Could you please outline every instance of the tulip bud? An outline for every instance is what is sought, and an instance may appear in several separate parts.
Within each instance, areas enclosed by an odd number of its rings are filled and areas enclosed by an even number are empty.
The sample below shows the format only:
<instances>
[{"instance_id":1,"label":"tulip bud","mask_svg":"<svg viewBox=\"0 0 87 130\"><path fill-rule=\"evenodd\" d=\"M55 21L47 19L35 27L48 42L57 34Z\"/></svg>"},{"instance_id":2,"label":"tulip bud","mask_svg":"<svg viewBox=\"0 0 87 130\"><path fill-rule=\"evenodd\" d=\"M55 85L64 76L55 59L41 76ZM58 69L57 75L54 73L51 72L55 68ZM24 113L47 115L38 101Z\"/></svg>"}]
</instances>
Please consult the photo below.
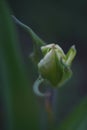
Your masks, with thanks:
<instances>
[{"instance_id":1,"label":"tulip bud","mask_svg":"<svg viewBox=\"0 0 87 130\"><path fill-rule=\"evenodd\" d=\"M62 47L61 49L58 45L54 44L48 44L50 45L42 46L41 49L44 56L43 59L42 58L38 64L38 69L40 73L40 74L42 77L43 78L49 81L52 85L53 86L55 87L60 86L67 80L71 77L72 73L71 69L70 68L72 61L74 58L76 54L76 50L74 46L72 46L68 53L65 55L62 49Z\"/></svg>"}]
</instances>

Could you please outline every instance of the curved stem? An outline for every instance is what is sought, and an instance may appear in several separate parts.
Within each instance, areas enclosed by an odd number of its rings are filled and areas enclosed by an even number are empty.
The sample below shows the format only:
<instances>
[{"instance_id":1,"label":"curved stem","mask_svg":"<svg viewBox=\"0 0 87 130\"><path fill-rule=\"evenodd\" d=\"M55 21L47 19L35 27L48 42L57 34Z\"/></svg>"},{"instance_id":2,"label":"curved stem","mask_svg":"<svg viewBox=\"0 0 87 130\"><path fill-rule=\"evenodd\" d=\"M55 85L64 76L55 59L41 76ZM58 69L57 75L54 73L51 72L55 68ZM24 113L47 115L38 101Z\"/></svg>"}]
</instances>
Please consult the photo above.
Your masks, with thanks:
<instances>
[{"instance_id":1,"label":"curved stem","mask_svg":"<svg viewBox=\"0 0 87 130\"><path fill-rule=\"evenodd\" d=\"M24 24L20 21L14 16L12 14L12 17L16 24L20 25L26 32L28 32L31 37L33 41L34 42L38 45L40 46L45 45L45 42L38 36L36 34L30 27Z\"/></svg>"},{"instance_id":2,"label":"curved stem","mask_svg":"<svg viewBox=\"0 0 87 130\"><path fill-rule=\"evenodd\" d=\"M40 78L38 78L35 82L33 86L33 90L36 95L39 96L44 97L49 96L49 93L44 93L40 92L39 88L41 83L45 82L44 81L44 79Z\"/></svg>"}]
</instances>

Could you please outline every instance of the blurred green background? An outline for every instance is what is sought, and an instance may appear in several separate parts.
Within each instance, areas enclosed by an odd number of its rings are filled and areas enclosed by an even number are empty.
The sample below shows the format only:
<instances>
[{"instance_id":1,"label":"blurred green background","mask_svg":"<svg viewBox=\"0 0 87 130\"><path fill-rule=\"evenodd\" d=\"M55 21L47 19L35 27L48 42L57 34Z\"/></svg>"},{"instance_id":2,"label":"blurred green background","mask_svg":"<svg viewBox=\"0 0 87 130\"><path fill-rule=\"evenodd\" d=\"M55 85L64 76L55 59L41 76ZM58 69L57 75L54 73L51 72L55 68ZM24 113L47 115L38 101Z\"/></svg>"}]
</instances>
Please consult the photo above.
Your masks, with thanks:
<instances>
[{"instance_id":1,"label":"blurred green background","mask_svg":"<svg viewBox=\"0 0 87 130\"><path fill-rule=\"evenodd\" d=\"M13 65L12 70L8 71L8 73L12 72L12 76L14 74L11 86L14 84L14 88L11 88L12 95L10 95L11 101L11 106L14 108L10 108L13 114L10 113L13 118L14 116L13 122L16 122L12 125L15 126L14 130L19 130L23 129L28 130L67 130L87 130L87 84L86 80L87 74L87 68L86 70L87 62L86 58L87 52L87 1L85 0L35 0L6 0L11 10L12 11L8 11L5 6L6 12L10 13L2 16L2 12L0 10L0 19L3 18L3 27L0 21L0 28L5 31L5 36L1 31L0 36L4 35L3 39L7 37L6 41L9 46L5 46L2 48L6 48L4 51L8 50L7 53L9 52L10 62L8 62L8 66L12 66L16 61L17 59L17 64ZM44 40L48 43L55 43L60 45L64 50L66 54L71 45L75 44L77 51L77 55L72 66L73 74L72 78L61 88L60 88L54 92L55 95L52 102L51 98L47 100L53 105L54 119L54 124L48 120L48 115L46 109L45 103L45 99L40 98L36 97L32 90L32 86L38 75L36 70L29 58L29 55L32 51L32 42L28 34L16 24L13 30L16 30L16 36L20 42L14 43L15 36L14 38L15 32L12 34L13 39L10 43L13 43L14 45L12 49L16 48L13 54L12 51L10 53L10 45L8 39L8 33L11 34L11 33L7 27L8 32L6 33L5 26L7 23L4 18L5 15L10 18L10 14L14 14L17 18L30 27ZM1 78L0 99L0 117L1 123L0 127L1 130L9 128L8 124L12 122L8 120L9 115L8 108L9 110L8 104L7 106L5 102L7 98L7 96L4 100L3 90L7 92L9 87L4 87L2 86L6 86L1 83L6 81L5 76L2 81L2 74L6 72L2 71L4 72L0 74ZM26 84L25 90L22 85L22 90L21 91L21 84ZM4 127L4 123L6 124L7 128ZM15 89L15 85L16 85L20 86L19 88L17 86ZM21 76L24 72L26 75ZM30 89L28 91L27 85ZM16 79L19 78L20 82ZM12 59L16 59L13 62ZM9 23L7 26L10 27ZM17 66L16 65L20 67L14 68ZM16 58L18 54L18 59ZM20 63L22 65L22 69L21 67ZM6 117L6 112L8 114ZM22 93L21 95L20 90ZM12 25L13 27L13 22ZM2 53L1 56L2 58ZM6 79L9 80L11 79ZM19 98L19 103L18 101Z\"/></svg>"}]
</instances>

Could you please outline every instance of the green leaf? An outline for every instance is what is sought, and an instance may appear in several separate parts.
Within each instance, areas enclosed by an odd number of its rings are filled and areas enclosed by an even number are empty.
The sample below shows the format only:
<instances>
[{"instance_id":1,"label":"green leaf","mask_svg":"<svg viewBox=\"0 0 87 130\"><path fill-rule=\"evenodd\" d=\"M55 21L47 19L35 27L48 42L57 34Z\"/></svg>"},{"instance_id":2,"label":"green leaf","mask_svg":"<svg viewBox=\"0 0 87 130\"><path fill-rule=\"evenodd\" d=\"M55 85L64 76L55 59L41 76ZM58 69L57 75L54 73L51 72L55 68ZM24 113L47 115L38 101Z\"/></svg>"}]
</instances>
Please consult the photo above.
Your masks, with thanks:
<instances>
[{"instance_id":1,"label":"green leaf","mask_svg":"<svg viewBox=\"0 0 87 130\"><path fill-rule=\"evenodd\" d=\"M16 33L10 16L10 12L8 8L6 2L5 4L4 0L0 0L0 74L1 88L4 102L5 102L6 113L5 114L6 122L5 121L6 126L6 130L30 130L39 129L38 126L38 122L37 115L38 117L37 105L35 101L35 97L34 96L31 88L30 87L31 83L27 79L26 72L25 74L25 69L23 65L22 57L20 51L20 47L18 43ZM6 124L7 123L8 121L8 124Z\"/></svg>"},{"instance_id":2,"label":"green leaf","mask_svg":"<svg viewBox=\"0 0 87 130\"><path fill-rule=\"evenodd\" d=\"M65 119L58 128L58 130L87 130L87 97L85 98L81 101L81 102L73 111L70 115L66 118Z\"/></svg>"}]
</instances>

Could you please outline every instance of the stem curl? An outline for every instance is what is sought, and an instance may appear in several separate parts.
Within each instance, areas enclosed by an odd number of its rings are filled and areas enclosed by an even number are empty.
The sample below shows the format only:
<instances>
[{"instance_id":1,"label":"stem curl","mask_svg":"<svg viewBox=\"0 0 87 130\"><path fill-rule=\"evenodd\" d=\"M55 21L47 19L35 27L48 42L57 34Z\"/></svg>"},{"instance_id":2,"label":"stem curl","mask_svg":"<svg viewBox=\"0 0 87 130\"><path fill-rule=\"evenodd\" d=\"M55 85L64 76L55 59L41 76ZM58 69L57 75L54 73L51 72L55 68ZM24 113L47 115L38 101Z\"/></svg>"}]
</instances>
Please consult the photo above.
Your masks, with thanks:
<instances>
[{"instance_id":1,"label":"stem curl","mask_svg":"<svg viewBox=\"0 0 87 130\"><path fill-rule=\"evenodd\" d=\"M40 92L39 88L41 83L45 82L44 81L44 79L39 77L35 82L33 86L33 90L36 95L42 97L47 97L51 95L48 93L44 93Z\"/></svg>"}]
</instances>

